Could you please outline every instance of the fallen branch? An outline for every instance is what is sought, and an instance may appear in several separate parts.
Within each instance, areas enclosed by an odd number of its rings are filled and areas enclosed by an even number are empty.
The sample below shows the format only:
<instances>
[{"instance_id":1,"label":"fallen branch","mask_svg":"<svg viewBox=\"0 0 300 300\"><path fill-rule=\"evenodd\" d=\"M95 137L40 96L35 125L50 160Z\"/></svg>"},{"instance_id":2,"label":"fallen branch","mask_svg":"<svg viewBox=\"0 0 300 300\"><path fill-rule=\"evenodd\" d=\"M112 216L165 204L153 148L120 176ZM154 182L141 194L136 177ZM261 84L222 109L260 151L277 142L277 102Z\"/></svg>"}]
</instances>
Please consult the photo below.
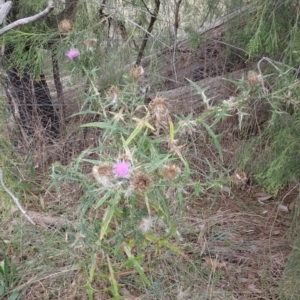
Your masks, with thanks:
<instances>
[{"instance_id":1,"label":"fallen branch","mask_svg":"<svg viewBox=\"0 0 300 300\"><path fill-rule=\"evenodd\" d=\"M13 193L5 186L3 179L3 172L1 168L0 169L0 181L2 185L4 190L9 194L22 213L28 220L31 224L36 225L35 223L28 215L21 205L17 197L15 197Z\"/></svg>"},{"instance_id":2,"label":"fallen branch","mask_svg":"<svg viewBox=\"0 0 300 300\"><path fill-rule=\"evenodd\" d=\"M1 0L0 3L0 24L4 24L3 23L7 15L12 7L12 1L3 2L6 0Z\"/></svg>"},{"instance_id":3,"label":"fallen branch","mask_svg":"<svg viewBox=\"0 0 300 300\"><path fill-rule=\"evenodd\" d=\"M51 216L46 214L42 212L31 211L27 211L27 213L32 219L37 224L35 225L40 225L41 227L50 228L53 226L57 227L61 226L65 226L67 224L67 220L65 218L56 216Z\"/></svg>"},{"instance_id":4,"label":"fallen branch","mask_svg":"<svg viewBox=\"0 0 300 300\"><path fill-rule=\"evenodd\" d=\"M54 1L52 0L50 0L46 9L39 13L33 16L25 18L20 19L0 29L0 36L4 34L6 32L18 26L19 26L33 22L45 16L51 12L54 8Z\"/></svg>"}]
</instances>

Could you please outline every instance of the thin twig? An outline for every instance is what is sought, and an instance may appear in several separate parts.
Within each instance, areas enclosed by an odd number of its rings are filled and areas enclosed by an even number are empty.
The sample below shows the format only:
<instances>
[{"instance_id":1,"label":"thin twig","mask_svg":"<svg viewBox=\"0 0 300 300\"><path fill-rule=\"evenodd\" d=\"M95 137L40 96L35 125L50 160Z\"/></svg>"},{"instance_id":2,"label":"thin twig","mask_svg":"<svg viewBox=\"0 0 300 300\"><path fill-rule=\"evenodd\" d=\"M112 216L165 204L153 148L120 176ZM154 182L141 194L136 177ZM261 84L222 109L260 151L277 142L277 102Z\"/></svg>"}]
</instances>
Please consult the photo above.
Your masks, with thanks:
<instances>
[{"instance_id":1,"label":"thin twig","mask_svg":"<svg viewBox=\"0 0 300 300\"><path fill-rule=\"evenodd\" d=\"M54 84L56 89L58 102L59 104L59 110L60 118L59 122L60 127L60 131L63 132L65 128L65 105L63 92L63 88L60 77L60 72L59 63L55 52L56 48L56 45L51 49L52 53L52 60L53 74Z\"/></svg>"},{"instance_id":2,"label":"thin twig","mask_svg":"<svg viewBox=\"0 0 300 300\"><path fill-rule=\"evenodd\" d=\"M46 9L39 13L33 16L25 18L20 19L4 27L0 30L0 35L2 35L6 32L18 26L20 26L26 24L31 23L45 16L51 12L54 8L54 1L52 0L50 0Z\"/></svg>"},{"instance_id":3,"label":"thin twig","mask_svg":"<svg viewBox=\"0 0 300 300\"><path fill-rule=\"evenodd\" d=\"M294 71L295 71L299 70L291 66L274 60L267 57L262 57L257 64L257 67L259 71L260 75L262 75L262 74L261 70L260 65L264 60L268 62L272 65L278 70L275 66L275 65L279 65L287 68Z\"/></svg>"},{"instance_id":4,"label":"thin twig","mask_svg":"<svg viewBox=\"0 0 300 300\"><path fill-rule=\"evenodd\" d=\"M261 83L263 91L267 94L268 92L267 88L265 86L263 78L263 74L260 66L263 61L267 61L270 65L271 64L278 72L279 70L276 65L282 66L288 68L288 71L290 71L292 70L296 72L299 70L283 63L276 61L267 57L263 57L258 61L257 66L257 67L260 77L261 75Z\"/></svg>"},{"instance_id":5,"label":"thin twig","mask_svg":"<svg viewBox=\"0 0 300 300\"><path fill-rule=\"evenodd\" d=\"M3 179L3 172L1 168L0 169L0 181L2 185L4 190L9 194L22 213L28 220L31 224L36 225L34 221L28 215L21 205L17 197L15 197L13 193L5 186Z\"/></svg>"},{"instance_id":6,"label":"thin twig","mask_svg":"<svg viewBox=\"0 0 300 300\"><path fill-rule=\"evenodd\" d=\"M144 36L143 41L140 47L137 58L136 63L137 66L140 65L148 40L154 26L155 21L156 22L159 11L160 5L160 0L155 0L155 6L154 11L151 15L150 21L146 32Z\"/></svg>"},{"instance_id":7,"label":"thin twig","mask_svg":"<svg viewBox=\"0 0 300 300\"><path fill-rule=\"evenodd\" d=\"M144 6L150 15L152 15L152 13L144 1L145 0L142 0Z\"/></svg>"},{"instance_id":8,"label":"thin twig","mask_svg":"<svg viewBox=\"0 0 300 300\"><path fill-rule=\"evenodd\" d=\"M179 27L180 17L179 12L180 14L180 7L182 0L177 1L179 2L175 1L175 11L174 15L175 14L174 27L174 31L175 41L177 38L178 29Z\"/></svg>"},{"instance_id":9,"label":"thin twig","mask_svg":"<svg viewBox=\"0 0 300 300\"><path fill-rule=\"evenodd\" d=\"M177 41L177 37L179 25L180 18L179 13L180 11L180 7L182 0L177 1L179 2L175 1L175 12L174 29L174 40L173 55L173 59L172 57L173 63L173 67L175 78L176 83L178 79L177 75L177 71L175 63L176 49Z\"/></svg>"}]
</instances>

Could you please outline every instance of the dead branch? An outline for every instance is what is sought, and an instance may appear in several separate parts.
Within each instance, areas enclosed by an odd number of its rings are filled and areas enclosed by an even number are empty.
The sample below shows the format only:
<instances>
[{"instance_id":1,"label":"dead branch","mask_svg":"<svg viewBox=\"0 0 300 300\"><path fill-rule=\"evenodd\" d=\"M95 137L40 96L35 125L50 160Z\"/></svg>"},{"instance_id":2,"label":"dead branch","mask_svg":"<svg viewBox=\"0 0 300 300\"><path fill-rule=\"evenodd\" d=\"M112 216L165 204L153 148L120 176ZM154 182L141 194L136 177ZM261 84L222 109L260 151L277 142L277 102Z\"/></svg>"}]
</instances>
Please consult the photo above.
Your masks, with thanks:
<instances>
[{"instance_id":1,"label":"dead branch","mask_svg":"<svg viewBox=\"0 0 300 300\"><path fill-rule=\"evenodd\" d=\"M145 33L142 44L141 45L139 50L138 55L136 62L136 65L140 65L148 40L151 33L153 29L155 21L157 20L157 16L159 12L160 4L160 0L155 0L155 5L154 12L152 13L150 12L151 17L150 20L149 25L146 32ZM144 6L148 9L146 5Z\"/></svg>"},{"instance_id":2,"label":"dead branch","mask_svg":"<svg viewBox=\"0 0 300 300\"><path fill-rule=\"evenodd\" d=\"M178 0L180 1L175 1L175 12L174 29L174 34L175 38L177 38L177 34L179 26L180 18L179 14L180 8L180 6L182 2L182 0Z\"/></svg>"},{"instance_id":3,"label":"dead branch","mask_svg":"<svg viewBox=\"0 0 300 300\"><path fill-rule=\"evenodd\" d=\"M0 30L0 35L2 35L6 32L14 28L22 25L31 23L45 16L51 12L54 8L54 1L52 0L50 0L46 9L41 12L36 14L36 15L29 17L20 19L4 27Z\"/></svg>"},{"instance_id":4,"label":"dead branch","mask_svg":"<svg viewBox=\"0 0 300 300\"><path fill-rule=\"evenodd\" d=\"M56 216L51 216L46 214L42 212L31 211L27 211L27 214L34 220L36 224L46 228L48 228L52 226L58 227L59 226L64 226L67 224L67 220L65 218Z\"/></svg>"}]
</instances>

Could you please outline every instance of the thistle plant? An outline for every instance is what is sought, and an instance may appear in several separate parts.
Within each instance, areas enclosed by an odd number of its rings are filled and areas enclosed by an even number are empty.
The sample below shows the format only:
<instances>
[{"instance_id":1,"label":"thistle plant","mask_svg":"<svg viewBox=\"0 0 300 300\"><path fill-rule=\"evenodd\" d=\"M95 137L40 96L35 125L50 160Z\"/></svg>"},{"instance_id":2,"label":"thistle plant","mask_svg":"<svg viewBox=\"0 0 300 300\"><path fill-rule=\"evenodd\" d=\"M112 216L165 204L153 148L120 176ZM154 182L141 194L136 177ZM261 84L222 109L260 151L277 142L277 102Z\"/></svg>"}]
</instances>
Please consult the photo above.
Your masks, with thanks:
<instances>
[{"instance_id":1,"label":"thistle plant","mask_svg":"<svg viewBox=\"0 0 300 300\"><path fill-rule=\"evenodd\" d=\"M105 114L102 109L94 112L100 119L80 126L88 130L96 130L100 136L98 146L86 150L76 159L74 165L67 168L56 167L53 171L53 181L63 178L81 183L84 190L83 200L86 213L81 215L82 230L92 220L98 230L93 233L93 241L99 253L103 253L109 263L109 276L110 290L114 297L119 297L117 273L125 269L134 269L146 286L150 286L151 282L144 271L147 266L145 256L148 251L160 252L164 249L184 256L183 252L176 244L179 233L172 218L171 208L175 206L182 207L183 192L184 182L189 182L189 176L185 169L187 165L182 154L178 155L173 150L175 143L175 130L171 115L165 104L164 99L157 102L153 101L149 106L142 105L142 100L127 92L131 88L114 86L106 92L107 97L101 98L102 108L106 108ZM89 278L88 293L92 295L92 284L93 278ZM164 147L166 139L174 146ZM171 202L169 195L171 190L173 201L178 199L178 203ZM88 174L82 172L83 166L89 170ZM88 221L87 212L90 216ZM114 104L112 108L112 97ZM96 272L93 267L93 274Z\"/></svg>"}]
</instances>

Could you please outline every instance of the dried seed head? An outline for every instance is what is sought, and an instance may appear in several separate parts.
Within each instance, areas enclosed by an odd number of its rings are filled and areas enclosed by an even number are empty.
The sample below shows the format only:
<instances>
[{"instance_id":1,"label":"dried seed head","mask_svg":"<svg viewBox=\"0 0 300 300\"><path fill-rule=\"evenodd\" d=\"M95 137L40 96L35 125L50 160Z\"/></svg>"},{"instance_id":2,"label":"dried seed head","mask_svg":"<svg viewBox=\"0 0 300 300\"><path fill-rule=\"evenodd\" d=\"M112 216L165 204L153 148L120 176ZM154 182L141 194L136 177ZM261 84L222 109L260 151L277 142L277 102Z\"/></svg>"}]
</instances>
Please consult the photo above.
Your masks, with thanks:
<instances>
[{"instance_id":1,"label":"dried seed head","mask_svg":"<svg viewBox=\"0 0 300 300\"><path fill-rule=\"evenodd\" d=\"M158 97L154 99L149 103L149 110L151 115L152 121L155 123L153 124L156 129L156 133L159 134L161 128L162 129L168 132L169 128L169 120L171 120L170 112L167 105L167 99Z\"/></svg>"},{"instance_id":2,"label":"dried seed head","mask_svg":"<svg viewBox=\"0 0 300 300\"><path fill-rule=\"evenodd\" d=\"M91 39L89 39L84 42L84 43L86 47L87 51L93 51L96 43L97 41L97 39L93 38Z\"/></svg>"},{"instance_id":3,"label":"dried seed head","mask_svg":"<svg viewBox=\"0 0 300 300\"><path fill-rule=\"evenodd\" d=\"M157 113L161 115L164 115L169 113L169 111L167 103L168 99L160 97L155 97L149 104L149 109L152 111Z\"/></svg>"},{"instance_id":4,"label":"dried seed head","mask_svg":"<svg viewBox=\"0 0 300 300\"><path fill-rule=\"evenodd\" d=\"M148 218L143 218L140 222L138 226L139 230L144 234L150 230L152 228L153 224L153 218L151 217L146 217Z\"/></svg>"},{"instance_id":5,"label":"dried seed head","mask_svg":"<svg viewBox=\"0 0 300 300\"><path fill-rule=\"evenodd\" d=\"M172 181L177 178L181 171L179 167L177 165L173 164L167 164L169 165L165 165L162 170L162 174L163 178L167 180L168 181Z\"/></svg>"},{"instance_id":6,"label":"dried seed head","mask_svg":"<svg viewBox=\"0 0 300 300\"><path fill-rule=\"evenodd\" d=\"M110 87L108 91L108 94L111 99L112 97L112 102L115 103L116 103L119 95L119 89L115 86L114 85Z\"/></svg>"},{"instance_id":7,"label":"dried seed head","mask_svg":"<svg viewBox=\"0 0 300 300\"><path fill-rule=\"evenodd\" d=\"M106 187L110 186L111 183L114 178L113 167L113 166L108 164L104 164L104 165L97 166L93 166L92 173L94 177L100 185Z\"/></svg>"},{"instance_id":8,"label":"dried seed head","mask_svg":"<svg viewBox=\"0 0 300 300\"><path fill-rule=\"evenodd\" d=\"M235 172L232 176L232 180L234 184L238 186L242 186L246 184L248 179L248 178L245 172Z\"/></svg>"},{"instance_id":9,"label":"dried seed head","mask_svg":"<svg viewBox=\"0 0 300 300\"><path fill-rule=\"evenodd\" d=\"M131 183L132 188L135 192L142 193L146 192L150 187L151 185L151 179L145 174L141 172L137 172L133 174L133 175Z\"/></svg>"},{"instance_id":10,"label":"dried seed head","mask_svg":"<svg viewBox=\"0 0 300 300\"><path fill-rule=\"evenodd\" d=\"M69 19L63 19L63 20L59 22L58 28L61 33L66 34L70 32L73 28L73 22Z\"/></svg>"},{"instance_id":11,"label":"dried seed head","mask_svg":"<svg viewBox=\"0 0 300 300\"><path fill-rule=\"evenodd\" d=\"M261 75L260 75L255 71L249 71L248 74L247 79L248 83L252 86L256 86L261 83L262 80Z\"/></svg>"},{"instance_id":12,"label":"dried seed head","mask_svg":"<svg viewBox=\"0 0 300 300\"><path fill-rule=\"evenodd\" d=\"M144 68L141 66L139 66L135 68L131 71L131 77L135 80L137 81L144 73Z\"/></svg>"},{"instance_id":13,"label":"dried seed head","mask_svg":"<svg viewBox=\"0 0 300 300\"><path fill-rule=\"evenodd\" d=\"M172 140L170 139L166 142L168 142L168 145L169 151L174 153L180 157L183 158L182 155L182 151L186 145L185 144L181 145L178 145L178 140Z\"/></svg>"},{"instance_id":14,"label":"dried seed head","mask_svg":"<svg viewBox=\"0 0 300 300\"><path fill-rule=\"evenodd\" d=\"M192 120L186 121L182 120L178 122L179 134L181 136L192 135L195 131L196 133L197 123L197 122Z\"/></svg>"}]
</instances>

